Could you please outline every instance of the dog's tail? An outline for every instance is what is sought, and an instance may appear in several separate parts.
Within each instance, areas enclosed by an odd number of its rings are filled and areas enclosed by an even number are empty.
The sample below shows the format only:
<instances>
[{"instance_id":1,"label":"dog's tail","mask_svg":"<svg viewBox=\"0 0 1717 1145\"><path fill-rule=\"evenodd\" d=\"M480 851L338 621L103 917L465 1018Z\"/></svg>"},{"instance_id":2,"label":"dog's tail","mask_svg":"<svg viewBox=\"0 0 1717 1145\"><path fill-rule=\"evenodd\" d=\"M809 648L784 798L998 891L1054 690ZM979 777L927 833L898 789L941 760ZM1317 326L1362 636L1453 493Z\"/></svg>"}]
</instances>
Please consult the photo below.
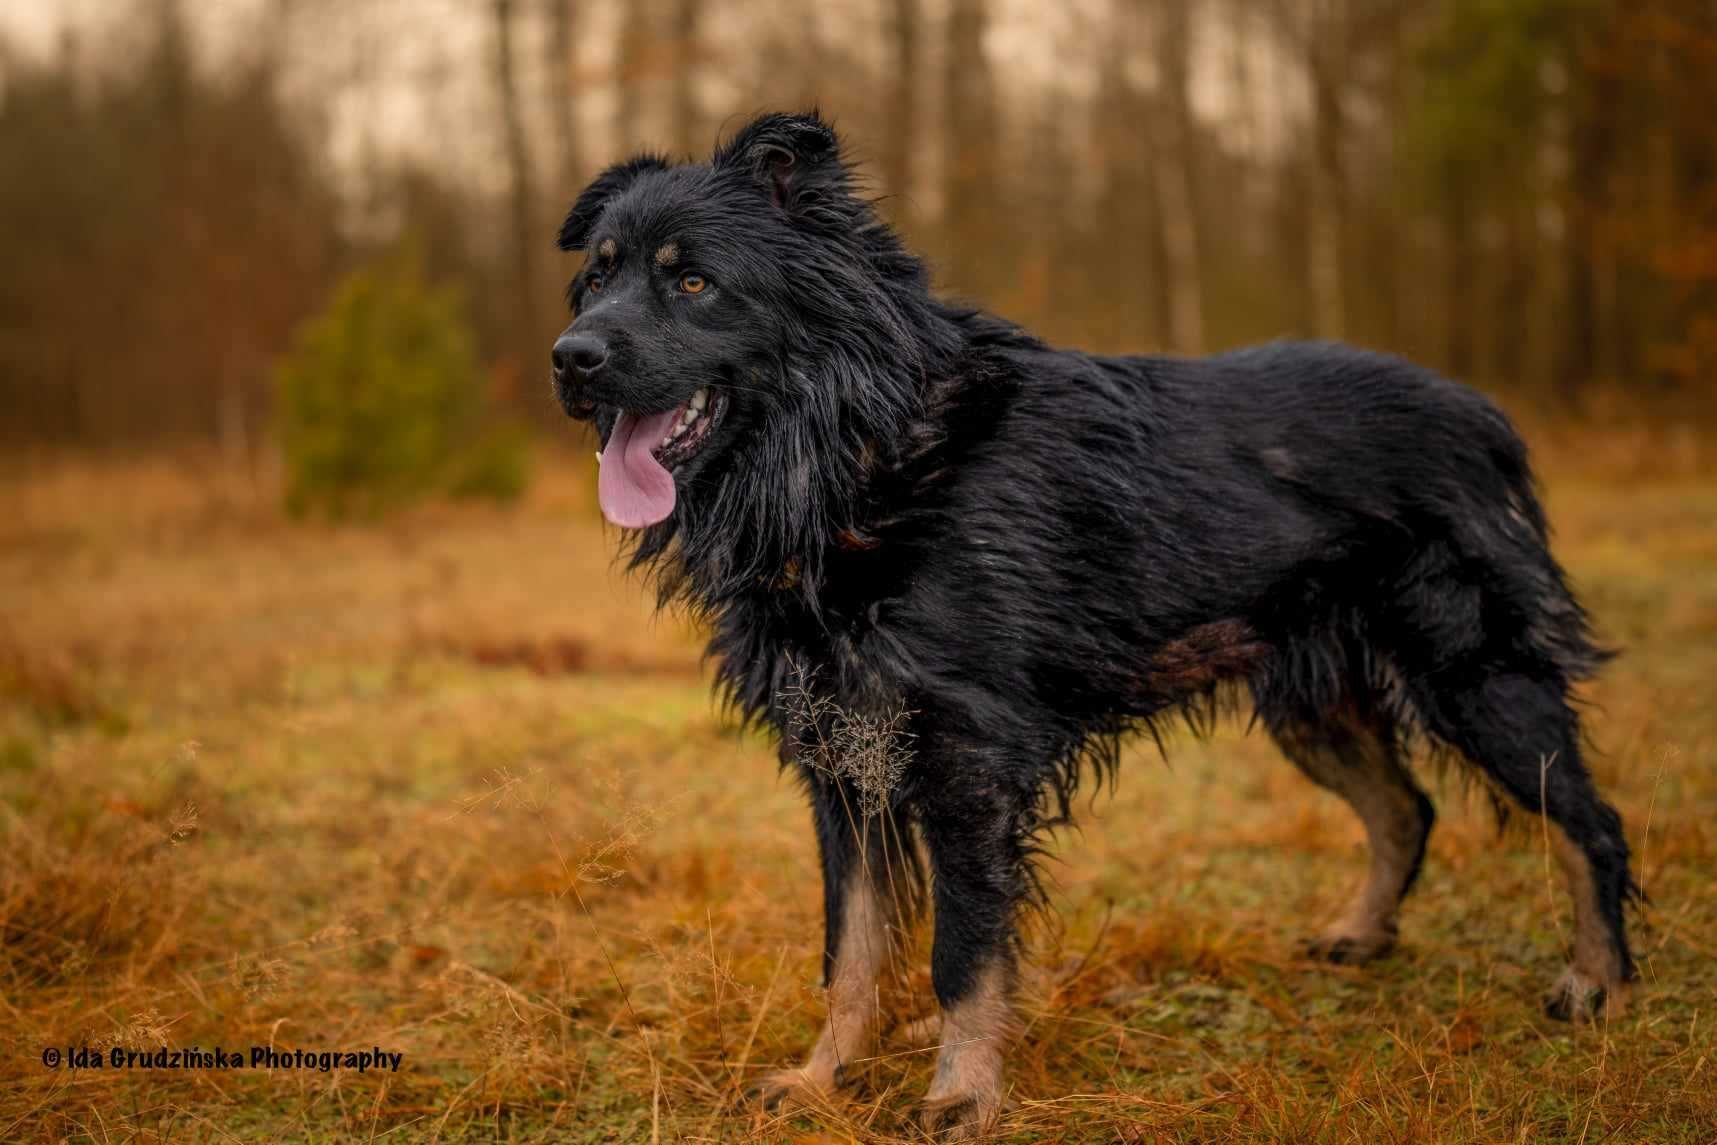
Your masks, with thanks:
<instances>
[{"instance_id":1,"label":"dog's tail","mask_svg":"<svg viewBox=\"0 0 1717 1145\"><path fill-rule=\"evenodd\" d=\"M1589 679L1615 653L1596 642L1589 617L1568 584L1566 574L1551 552L1549 529L1525 445L1505 415L1487 402L1486 452L1492 479L1464 487L1477 493L1478 501L1453 506L1449 526L1463 555L1484 571L1492 601L1512 614L1525 658L1555 670L1567 682Z\"/></svg>"}]
</instances>

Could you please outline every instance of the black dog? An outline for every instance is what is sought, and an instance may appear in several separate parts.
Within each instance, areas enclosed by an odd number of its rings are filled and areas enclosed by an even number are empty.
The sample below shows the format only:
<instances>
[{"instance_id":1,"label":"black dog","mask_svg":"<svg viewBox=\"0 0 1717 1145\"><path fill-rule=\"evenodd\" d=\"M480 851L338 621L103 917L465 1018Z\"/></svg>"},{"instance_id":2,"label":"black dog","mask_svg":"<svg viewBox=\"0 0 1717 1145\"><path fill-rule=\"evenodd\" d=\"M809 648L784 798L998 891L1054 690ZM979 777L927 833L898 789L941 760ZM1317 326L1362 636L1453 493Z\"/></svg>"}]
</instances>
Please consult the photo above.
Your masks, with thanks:
<instances>
[{"instance_id":1,"label":"black dog","mask_svg":"<svg viewBox=\"0 0 1717 1145\"><path fill-rule=\"evenodd\" d=\"M763 116L701 165L641 157L605 171L576 201L558 237L562 249L593 251L569 289L574 320L553 348L554 386L569 414L595 418L602 436L600 504L631 536L633 564L655 570L663 601L683 600L708 620L720 685L743 714L773 728L811 795L824 875L829 1022L805 1065L766 1081L766 1095L839 1085L842 1062L865 1056L879 1025L876 982L892 934L909 920L927 864L943 1044L927 1104L928 1121L961 1136L988 1125L1001 1104L1019 915L1037 896L1031 859L1043 827L1063 819L1082 769L1113 767L1122 735L1175 714L1208 715L1219 685L1243 684L1261 723L1309 778L1346 798L1364 822L1372 849L1369 879L1338 926L1310 944L1314 954L1342 963L1375 957L1395 941L1397 907L1418 873L1434 810L1407 770L1404 743L1415 735L1470 764L1502 799L1549 815L1576 904L1574 956L1547 1003L1560 1018L1616 1011L1633 974L1622 910L1636 892L1619 815L1593 790L1568 689L1603 659L1551 553L1523 446L1504 416L1480 394L1397 359L1333 345L1275 345L1197 360L1093 356L1049 347L1006 321L931 297L925 269L855 191L832 131L813 114Z\"/></svg>"}]
</instances>

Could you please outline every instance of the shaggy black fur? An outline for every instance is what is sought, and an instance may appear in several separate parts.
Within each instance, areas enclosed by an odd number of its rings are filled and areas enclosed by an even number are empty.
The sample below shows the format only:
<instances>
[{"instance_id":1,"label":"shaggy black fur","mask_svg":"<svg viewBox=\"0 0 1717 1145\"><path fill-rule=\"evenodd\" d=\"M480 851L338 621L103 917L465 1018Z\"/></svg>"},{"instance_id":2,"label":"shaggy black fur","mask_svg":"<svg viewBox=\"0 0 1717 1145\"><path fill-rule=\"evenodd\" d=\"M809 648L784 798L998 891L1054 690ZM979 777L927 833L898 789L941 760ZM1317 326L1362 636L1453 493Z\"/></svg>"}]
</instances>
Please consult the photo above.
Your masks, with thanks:
<instances>
[{"instance_id":1,"label":"shaggy black fur","mask_svg":"<svg viewBox=\"0 0 1717 1145\"><path fill-rule=\"evenodd\" d=\"M1630 976L1622 907L1633 891L1621 822L1590 782L1568 690L1603 658L1551 552L1523 446L1503 414L1479 393L1396 358L1330 344L1277 344L1201 359L1096 356L1050 347L1007 321L931 296L925 269L856 192L832 131L814 115L769 115L745 127L705 165L641 158L605 171L577 200L558 238L562 249L592 251L569 291L575 319L557 346L555 388L571 414L595 417L606 441L618 411L667 411L708 385L726 404L702 449L673 469L677 501L668 519L629 535L632 562L656 575L663 600L687 603L713 627L709 648L723 690L744 716L775 729L810 788L824 863L831 953L855 866L877 874L861 840L888 838L887 818L923 846L935 916L932 978L944 1006L963 998L982 966L1011 956L1019 909L1032 898L1034 840L1063 816L1085 765L1109 771L1121 736L1179 714L1207 715L1222 683L1249 688L1257 719L1276 735L1312 738L1356 718L1394 743L1412 730L1473 764L1505 798L1548 813L1588 858L1617 958ZM813 721L869 720L898 729L907 766L878 790L877 776L804 750L802 694L815 694ZM589 370L567 357L574 338L593 353Z\"/></svg>"}]
</instances>

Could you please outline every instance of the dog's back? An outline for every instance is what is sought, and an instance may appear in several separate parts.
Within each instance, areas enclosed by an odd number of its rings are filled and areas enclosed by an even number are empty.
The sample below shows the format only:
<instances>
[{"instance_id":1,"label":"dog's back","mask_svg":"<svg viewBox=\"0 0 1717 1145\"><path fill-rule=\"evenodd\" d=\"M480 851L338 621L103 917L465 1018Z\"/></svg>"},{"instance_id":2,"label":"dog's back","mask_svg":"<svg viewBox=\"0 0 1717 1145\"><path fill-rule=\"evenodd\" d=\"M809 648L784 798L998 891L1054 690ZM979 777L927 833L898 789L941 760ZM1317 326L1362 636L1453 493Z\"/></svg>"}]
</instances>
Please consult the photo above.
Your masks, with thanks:
<instances>
[{"instance_id":1,"label":"dog's back","mask_svg":"<svg viewBox=\"0 0 1717 1145\"><path fill-rule=\"evenodd\" d=\"M1233 637L1228 666L1267 645L1276 662L1300 641L1364 625L1368 642L1398 635L1391 657L1475 655L1488 644L1519 642L1571 680L1587 675L1598 658L1547 545L1523 447L1505 417L1481 394L1400 359L1336 345L1282 343L1205 358L1087 357L1024 340L976 349L943 446L868 523L878 548L848 561L868 603L880 596L903 623L915 673L985 706L1041 693L1072 740L1109 725L1116 711L1143 716L1173 700L1161 687L1140 689L1165 647L1217 624Z\"/></svg>"}]
</instances>

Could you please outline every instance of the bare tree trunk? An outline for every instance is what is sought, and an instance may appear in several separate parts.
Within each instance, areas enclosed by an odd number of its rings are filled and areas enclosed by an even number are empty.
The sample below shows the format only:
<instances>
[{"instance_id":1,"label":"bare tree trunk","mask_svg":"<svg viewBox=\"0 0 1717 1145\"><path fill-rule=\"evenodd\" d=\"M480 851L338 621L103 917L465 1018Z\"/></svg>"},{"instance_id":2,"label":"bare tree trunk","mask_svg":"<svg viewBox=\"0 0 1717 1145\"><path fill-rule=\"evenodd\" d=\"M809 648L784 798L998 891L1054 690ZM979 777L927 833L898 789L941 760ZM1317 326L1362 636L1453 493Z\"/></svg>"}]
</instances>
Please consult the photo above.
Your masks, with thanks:
<instances>
[{"instance_id":1,"label":"bare tree trunk","mask_svg":"<svg viewBox=\"0 0 1717 1145\"><path fill-rule=\"evenodd\" d=\"M892 103L889 128L891 134L886 159L887 191L897 199L895 217L903 222L909 213L909 194L911 189L913 164L918 138L916 130L918 119L914 87L919 67L919 0L894 0L893 9L894 54Z\"/></svg>"},{"instance_id":2,"label":"bare tree trunk","mask_svg":"<svg viewBox=\"0 0 1717 1145\"><path fill-rule=\"evenodd\" d=\"M1144 11L1137 5L1123 5L1117 14L1103 56L1099 90L1098 118L1102 131L1095 141L1104 158L1105 181L1094 229L1097 245L1091 249L1089 265L1109 265L1121 271L1116 284L1106 284L1088 297L1093 310L1106 310L1117 305L1109 296L1119 295L1119 305L1143 321L1124 323L1121 334L1128 344L1142 342L1161 350L1173 345L1173 296L1155 168L1160 158L1155 152L1153 124L1158 113L1154 100L1136 86L1130 74L1132 59L1150 40Z\"/></svg>"},{"instance_id":3,"label":"bare tree trunk","mask_svg":"<svg viewBox=\"0 0 1717 1145\"><path fill-rule=\"evenodd\" d=\"M1613 86L1599 71L1585 76L1580 67L1581 40L1577 37L1569 74L1577 76L1569 107L1567 185L1565 190L1563 339L1557 372L1558 387L1564 399L1572 403L1588 381L1604 372L1602 332L1605 298L1594 219L1605 206L1607 176L1614 146L1609 118L1613 113Z\"/></svg>"},{"instance_id":4,"label":"bare tree trunk","mask_svg":"<svg viewBox=\"0 0 1717 1145\"><path fill-rule=\"evenodd\" d=\"M1189 77L1190 6L1187 0L1172 0L1160 9L1162 23L1158 30L1157 49L1162 92L1153 120L1156 160L1153 164L1168 284L1171 292L1169 342L1178 353L1198 353L1204 347L1204 322L1190 116Z\"/></svg>"},{"instance_id":5,"label":"bare tree trunk","mask_svg":"<svg viewBox=\"0 0 1717 1145\"><path fill-rule=\"evenodd\" d=\"M1532 220L1529 205L1511 200L1502 207L1500 248L1495 255L1496 264L1494 302L1488 309L1489 375L1500 384L1513 385L1520 381L1529 340L1527 305L1531 289L1530 270L1533 261L1531 235Z\"/></svg>"},{"instance_id":6,"label":"bare tree trunk","mask_svg":"<svg viewBox=\"0 0 1717 1145\"><path fill-rule=\"evenodd\" d=\"M495 74L508 170L510 223L512 243L512 275L515 292L515 332L514 353L524 358L536 334L536 255L539 239L534 222L530 158L519 101L513 33L513 0L494 0Z\"/></svg>"},{"instance_id":7,"label":"bare tree trunk","mask_svg":"<svg viewBox=\"0 0 1717 1145\"><path fill-rule=\"evenodd\" d=\"M701 52L698 40L698 0L676 0L673 31L675 54L673 94L674 131L679 154L693 158L703 151L708 141L702 138L697 93Z\"/></svg>"},{"instance_id":8,"label":"bare tree trunk","mask_svg":"<svg viewBox=\"0 0 1717 1145\"><path fill-rule=\"evenodd\" d=\"M990 256L995 232L991 225L997 188L992 175L996 146L995 98L984 43L987 18L982 0L955 0L949 21L947 61L947 140L948 149L945 229L950 249L947 260L955 286L972 292L994 266Z\"/></svg>"},{"instance_id":9,"label":"bare tree trunk","mask_svg":"<svg viewBox=\"0 0 1717 1145\"><path fill-rule=\"evenodd\" d=\"M1240 153L1248 163L1249 179L1255 179L1258 159L1256 140L1258 126L1254 118L1252 63L1250 59L1253 4L1252 0L1228 0L1226 18L1229 38L1227 60L1228 81L1238 113L1238 125L1235 135Z\"/></svg>"},{"instance_id":10,"label":"bare tree trunk","mask_svg":"<svg viewBox=\"0 0 1717 1145\"><path fill-rule=\"evenodd\" d=\"M1347 61L1342 0L1320 0L1305 32L1307 65L1312 89L1311 183L1307 201L1308 281L1312 291L1315 328L1318 336L1337 340L1346 336L1347 310L1345 291L1346 266L1347 180L1343 158L1344 128L1343 91Z\"/></svg>"},{"instance_id":11,"label":"bare tree trunk","mask_svg":"<svg viewBox=\"0 0 1717 1145\"><path fill-rule=\"evenodd\" d=\"M562 194L570 195L577 186L579 173L574 112L576 93L573 38L574 0L547 0L550 33L546 38L548 57L548 90L551 103L550 118L555 130L558 171Z\"/></svg>"},{"instance_id":12,"label":"bare tree trunk","mask_svg":"<svg viewBox=\"0 0 1717 1145\"><path fill-rule=\"evenodd\" d=\"M1471 313L1473 289L1477 276L1474 236L1476 215L1472 202L1471 189L1462 178L1451 181L1443 220L1445 239L1443 246L1444 272L1445 370L1454 377L1465 380L1471 377L1475 358Z\"/></svg>"},{"instance_id":13,"label":"bare tree trunk","mask_svg":"<svg viewBox=\"0 0 1717 1145\"><path fill-rule=\"evenodd\" d=\"M618 86L616 109L618 145L621 152L629 153L645 145L646 130L643 91L649 69L650 31L645 0L625 0L615 64L616 82Z\"/></svg>"},{"instance_id":14,"label":"bare tree trunk","mask_svg":"<svg viewBox=\"0 0 1717 1145\"><path fill-rule=\"evenodd\" d=\"M1370 273L1375 275L1374 289L1379 303L1379 327L1384 346L1397 351L1403 350L1406 333L1402 315L1402 266L1406 260L1404 248L1410 243L1414 218L1401 218L1390 212L1385 226L1373 226L1372 240L1376 245L1376 257ZM1387 24L1385 48L1388 79L1384 90L1385 122L1384 162L1387 170L1393 172L1399 169L1401 152L1395 140L1406 120L1408 64L1411 48L1408 41L1405 14L1397 6ZM1381 184L1386 191L1395 184L1392 174ZM1374 207L1372 213L1374 221L1381 214Z\"/></svg>"}]
</instances>

